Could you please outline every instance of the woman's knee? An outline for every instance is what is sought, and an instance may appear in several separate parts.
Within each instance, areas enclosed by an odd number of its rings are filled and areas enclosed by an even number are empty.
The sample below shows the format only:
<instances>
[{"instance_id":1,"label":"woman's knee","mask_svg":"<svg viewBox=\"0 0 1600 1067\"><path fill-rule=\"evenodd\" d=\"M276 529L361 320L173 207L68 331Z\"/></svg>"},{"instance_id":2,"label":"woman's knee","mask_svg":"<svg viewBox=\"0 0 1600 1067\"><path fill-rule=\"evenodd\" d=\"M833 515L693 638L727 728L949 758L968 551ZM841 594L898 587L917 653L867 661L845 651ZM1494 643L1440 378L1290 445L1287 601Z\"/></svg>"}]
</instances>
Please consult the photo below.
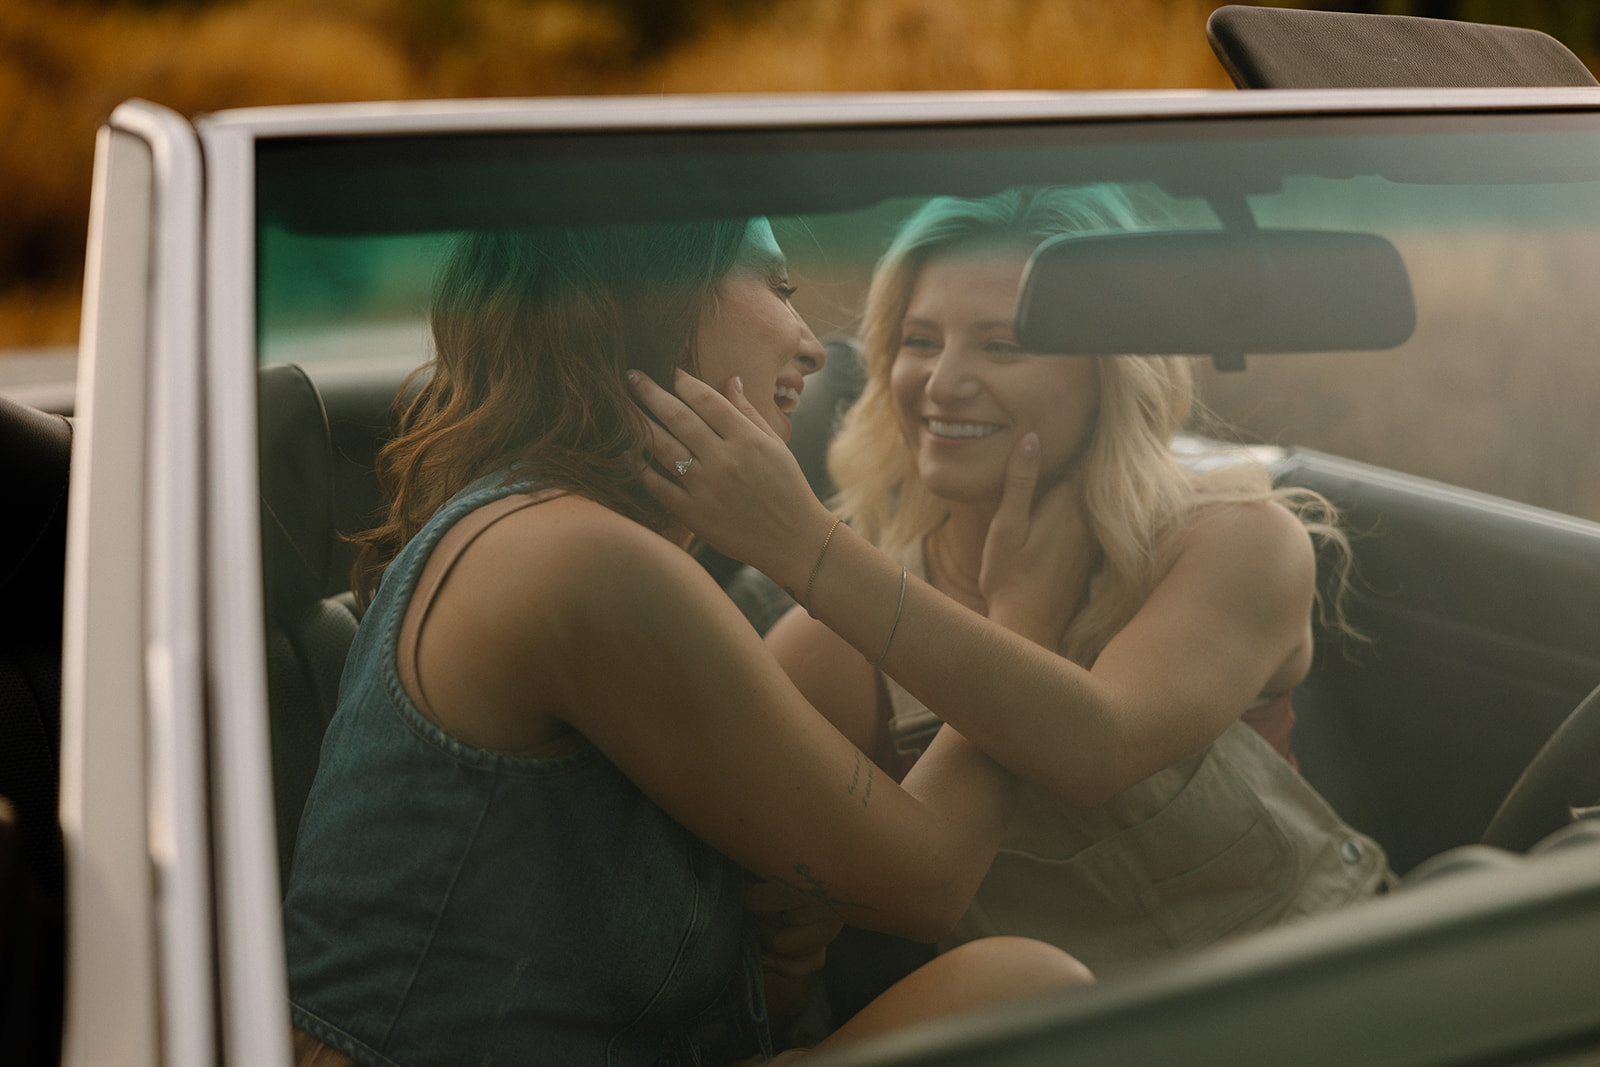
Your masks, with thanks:
<instances>
[{"instance_id":1,"label":"woman's knee","mask_svg":"<svg viewBox=\"0 0 1600 1067\"><path fill-rule=\"evenodd\" d=\"M1092 972L1076 958L1049 943L1029 938L1009 936L995 936L967 942L943 954L933 962L965 974L968 981L985 986L997 994L1012 993L1022 995L1032 990L1091 984L1095 981Z\"/></svg>"}]
</instances>

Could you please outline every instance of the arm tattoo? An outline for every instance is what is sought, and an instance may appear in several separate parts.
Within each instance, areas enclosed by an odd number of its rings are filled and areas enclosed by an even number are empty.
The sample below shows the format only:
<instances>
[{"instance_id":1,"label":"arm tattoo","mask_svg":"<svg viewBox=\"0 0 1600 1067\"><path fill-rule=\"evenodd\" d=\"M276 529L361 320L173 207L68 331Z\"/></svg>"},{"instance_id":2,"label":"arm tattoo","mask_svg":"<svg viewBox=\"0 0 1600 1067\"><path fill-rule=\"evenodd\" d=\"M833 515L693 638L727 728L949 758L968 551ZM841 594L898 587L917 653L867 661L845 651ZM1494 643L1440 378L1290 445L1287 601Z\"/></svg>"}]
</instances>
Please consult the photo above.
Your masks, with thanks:
<instances>
[{"instance_id":1,"label":"arm tattoo","mask_svg":"<svg viewBox=\"0 0 1600 1067\"><path fill-rule=\"evenodd\" d=\"M878 910L871 906L844 897L836 896L827 884L813 875L808 864L796 864L793 869L798 879L793 880L777 877L776 880L801 894L822 904L838 914L840 908L847 907L871 911Z\"/></svg>"},{"instance_id":2,"label":"arm tattoo","mask_svg":"<svg viewBox=\"0 0 1600 1067\"><path fill-rule=\"evenodd\" d=\"M851 781L847 789L848 795L855 796L861 782L863 758L859 750L855 755L855 764ZM869 762L866 766L866 783L860 799L862 806L866 807L873 788L875 769Z\"/></svg>"},{"instance_id":3,"label":"arm tattoo","mask_svg":"<svg viewBox=\"0 0 1600 1067\"><path fill-rule=\"evenodd\" d=\"M835 895L827 883L814 876L808 864L796 864L793 869L797 878L793 880L775 876L775 880L803 895L824 905L837 914L842 906L871 911L878 910L869 905ZM874 785L875 769L871 763L864 761L862 754L857 750L852 777L847 789L848 795L855 796L861 790L860 803L866 807ZM864 788L862 782L863 762L866 770Z\"/></svg>"}]
</instances>

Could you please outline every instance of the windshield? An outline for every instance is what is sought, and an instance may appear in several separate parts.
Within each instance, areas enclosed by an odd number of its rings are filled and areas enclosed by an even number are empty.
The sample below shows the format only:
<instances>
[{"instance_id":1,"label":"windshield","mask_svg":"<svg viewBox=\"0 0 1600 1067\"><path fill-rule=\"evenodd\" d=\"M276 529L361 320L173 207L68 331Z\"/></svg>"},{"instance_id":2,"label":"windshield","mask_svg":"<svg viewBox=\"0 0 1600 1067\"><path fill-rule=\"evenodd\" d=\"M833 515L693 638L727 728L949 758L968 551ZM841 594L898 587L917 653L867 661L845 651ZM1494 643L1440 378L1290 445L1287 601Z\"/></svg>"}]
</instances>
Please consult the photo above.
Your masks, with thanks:
<instances>
[{"instance_id":1,"label":"windshield","mask_svg":"<svg viewBox=\"0 0 1600 1067\"><path fill-rule=\"evenodd\" d=\"M428 358L427 308L437 267L462 232L506 227L605 225L769 216L798 290L793 303L821 337L857 335L867 281L900 222L932 196L982 196L1013 188L1111 186L1135 206L1138 228L1170 231L1309 230L1378 235L1398 252L1402 276L1385 291L1408 285L1415 323L1400 342L1350 351L1245 352L1244 373L1221 372L1196 351L1200 400L1217 418L1194 422L1200 433L1312 448L1599 520L1600 475L1566 459L1588 448L1582 436L1600 378L1591 350L1600 310L1588 291L1600 256L1600 133L1592 116L1438 116L926 129L439 137L323 143L269 141L260 149L258 338L262 363L417 365ZM1172 313L1152 291L1150 307L1117 305L1123 319ZM1205 298L1216 305L1250 296L1247 280ZM1347 321L1365 312L1338 307Z\"/></svg>"}]
</instances>

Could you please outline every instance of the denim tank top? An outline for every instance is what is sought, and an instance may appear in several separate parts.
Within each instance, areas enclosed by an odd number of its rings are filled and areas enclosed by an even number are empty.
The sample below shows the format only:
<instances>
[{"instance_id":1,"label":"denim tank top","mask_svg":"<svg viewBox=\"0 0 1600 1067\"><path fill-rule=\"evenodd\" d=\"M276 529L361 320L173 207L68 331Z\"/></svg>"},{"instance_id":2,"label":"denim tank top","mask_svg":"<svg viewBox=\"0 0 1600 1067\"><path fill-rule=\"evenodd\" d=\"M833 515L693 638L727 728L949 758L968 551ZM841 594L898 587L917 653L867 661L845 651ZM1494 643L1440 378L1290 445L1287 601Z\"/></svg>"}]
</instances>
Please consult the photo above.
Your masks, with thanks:
<instances>
[{"instance_id":1,"label":"denim tank top","mask_svg":"<svg viewBox=\"0 0 1600 1067\"><path fill-rule=\"evenodd\" d=\"M284 907L291 1013L295 1026L362 1063L409 1067L536 1063L699 1067L770 1054L757 944L743 910L743 871L670 818L590 743L549 759L512 757L463 745L423 717L402 686L395 661L402 622L428 556L451 525L478 507L533 487L501 476L480 479L446 504L392 562L354 640L300 827Z\"/></svg>"},{"instance_id":2,"label":"denim tank top","mask_svg":"<svg viewBox=\"0 0 1600 1067\"><path fill-rule=\"evenodd\" d=\"M963 918L941 948L996 934L1033 937L1062 947L1103 977L1135 963L1347 905L1380 891L1389 877L1385 853L1377 843L1349 827L1279 752L1243 720L1237 720L1214 743L1092 808L1073 807L1036 784L1024 782L1021 799L989 872ZM892 709L889 731L898 751L909 753L923 749L941 723L922 703L885 675ZM913 574L924 575L922 548L914 546L903 559Z\"/></svg>"}]
</instances>

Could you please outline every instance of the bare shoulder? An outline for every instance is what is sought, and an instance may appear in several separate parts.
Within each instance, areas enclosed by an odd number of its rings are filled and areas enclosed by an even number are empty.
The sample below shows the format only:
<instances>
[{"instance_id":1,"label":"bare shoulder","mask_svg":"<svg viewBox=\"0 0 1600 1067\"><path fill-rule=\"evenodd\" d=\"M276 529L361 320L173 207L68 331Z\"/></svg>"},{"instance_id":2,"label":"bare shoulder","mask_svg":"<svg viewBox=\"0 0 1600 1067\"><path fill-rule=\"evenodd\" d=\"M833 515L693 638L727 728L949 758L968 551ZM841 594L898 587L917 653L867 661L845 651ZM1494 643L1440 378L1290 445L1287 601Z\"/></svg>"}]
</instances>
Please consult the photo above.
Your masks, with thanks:
<instances>
[{"instance_id":1,"label":"bare shoulder","mask_svg":"<svg viewBox=\"0 0 1600 1067\"><path fill-rule=\"evenodd\" d=\"M585 570L588 578L625 558L640 557L660 563L685 557L684 549L657 532L598 503L571 493L508 515L483 533L484 544L528 563L542 563L541 571L549 571L550 552L561 562Z\"/></svg>"},{"instance_id":2,"label":"bare shoulder","mask_svg":"<svg viewBox=\"0 0 1600 1067\"><path fill-rule=\"evenodd\" d=\"M1231 549L1243 553L1269 552L1275 559L1280 553L1286 556L1310 555L1313 551L1310 535L1298 517L1285 506L1271 499L1223 503L1206 507L1197 512L1177 535L1177 545L1180 551L1198 547L1214 551Z\"/></svg>"},{"instance_id":3,"label":"bare shoulder","mask_svg":"<svg viewBox=\"0 0 1600 1067\"><path fill-rule=\"evenodd\" d=\"M603 610L625 603L636 609L658 598L702 594L716 590L703 570L681 547L659 533L584 497L569 494L513 513L488 528L472 547L470 570L488 575L494 586L479 591L496 600L509 599L531 609L559 607L564 613L584 603Z\"/></svg>"},{"instance_id":4,"label":"bare shoulder","mask_svg":"<svg viewBox=\"0 0 1600 1067\"><path fill-rule=\"evenodd\" d=\"M574 712L605 703L582 698L597 691L597 681L617 673L619 663L644 664L668 646L678 629L706 633L736 611L701 567L681 547L656 532L585 498L567 495L503 515L483 529L455 559L421 625L417 655L422 689L448 730L481 747L515 751L547 739L556 720L583 729Z\"/></svg>"},{"instance_id":5,"label":"bare shoulder","mask_svg":"<svg viewBox=\"0 0 1600 1067\"><path fill-rule=\"evenodd\" d=\"M1311 597L1315 587L1316 557L1310 535L1297 516L1281 504L1267 499L1219 504L1202 509L1179 531L1174 541L1172 574L1205 570L1213 580L1252 596L1277 594L1296 602Z\"/></svg>"}]
</instances>

